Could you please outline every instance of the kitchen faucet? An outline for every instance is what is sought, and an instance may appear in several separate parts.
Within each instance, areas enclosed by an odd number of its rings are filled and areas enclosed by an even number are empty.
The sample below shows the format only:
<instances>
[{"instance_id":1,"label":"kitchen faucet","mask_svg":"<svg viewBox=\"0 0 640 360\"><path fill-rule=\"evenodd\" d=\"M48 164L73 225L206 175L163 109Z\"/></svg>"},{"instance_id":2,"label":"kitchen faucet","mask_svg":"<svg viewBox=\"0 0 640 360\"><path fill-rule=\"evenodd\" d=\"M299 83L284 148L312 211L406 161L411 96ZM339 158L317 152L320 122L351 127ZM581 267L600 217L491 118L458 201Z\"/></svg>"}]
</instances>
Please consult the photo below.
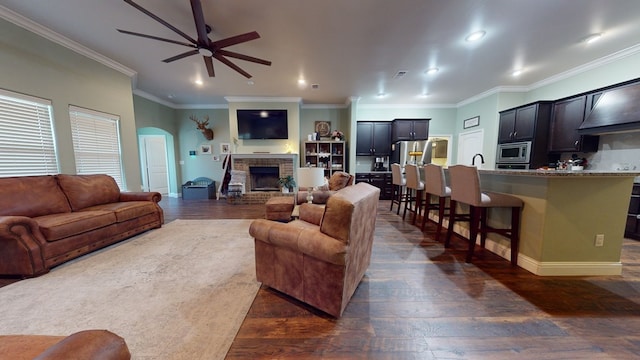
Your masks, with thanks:
<instances>
[{"instance_id":1,"label":"kitchen faucet","mask_svg":"<svg viewBox=\"0 0 640 360\"><path fill-rule=\"evenodd\" d=\"M481 164L484 164L485 163L484 158L482 154L478 153L479 154L475 154L472 159L472 166L475 166L475 161L476 157L480 156L481 162Z\"/></svg>"}]
</instances>

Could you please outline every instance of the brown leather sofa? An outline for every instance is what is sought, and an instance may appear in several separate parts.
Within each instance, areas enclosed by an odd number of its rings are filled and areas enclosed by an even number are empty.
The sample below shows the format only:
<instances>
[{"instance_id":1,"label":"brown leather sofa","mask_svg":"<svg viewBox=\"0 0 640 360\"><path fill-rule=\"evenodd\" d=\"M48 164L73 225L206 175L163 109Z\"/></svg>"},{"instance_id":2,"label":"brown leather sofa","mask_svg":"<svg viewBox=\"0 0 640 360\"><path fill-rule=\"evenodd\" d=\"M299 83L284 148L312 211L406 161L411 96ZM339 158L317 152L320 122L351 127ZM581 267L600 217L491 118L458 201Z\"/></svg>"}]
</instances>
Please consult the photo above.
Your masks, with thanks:
<instances>
[{"instance_id":1,"label":"brown leather sofa","mask_svg":"<svg viewBox=\"0 0 640 360\"><path fill-rule=\"evenodd\" d=\"M0 360L61 360L80 359L103 360L129 360L131 356L128 348L123 338L106 330L88 330L75 333L69 336L25 335L6 335L0 336Z\"/></svg>"},{"instance_id":2,"label":"brown leather sofa","mask_svg":"<svg viewBox=\"0 0 640 360\"><path fill-rule=\"evenodd\" d=\"M269 199L266 204L265 211L265 218L269 220L285 221L290 221L292 212L296 203L296 198L298 205L307 202L308 191L301 190L293 197L289 196L285 197L280 196ZM333 173L326 184L326 188L312 191L313 201L314 204L325 204L328 198L340 190L347 186L353 185L354 180L354 176L345 172L338 171Z\"/></svg>"},{"instance_id":3,"label":"brown leather sofa","mask_svg":"<svg viewBox=\"0 0 640 360\"><path fill-rule=\"evenodd\" d=\"M163 212L158 203L162 196L156 192L121 192L114 179L107 175L61 175L0 178L0 275L18 275L24 277L32 277L46 273L53 267L59 264L153 228L160 228L164 220Z\"/></svg>"},{"instance_id":4,"label":"brown leather sofa","mask_svg":"<svg viewBox=\"0 0 640 360\"><path fill-rule=\"evenodd\" d=\"M249 232L255 238L255 256L257 280L268 286L291 296L335 317L340 317L365 273L370 263L380 189L365 182L343 188L328 198L325 206L306 204L300 206L299 219L288 223L259 219L252 222Z\"/></svg>"}]
</instances>

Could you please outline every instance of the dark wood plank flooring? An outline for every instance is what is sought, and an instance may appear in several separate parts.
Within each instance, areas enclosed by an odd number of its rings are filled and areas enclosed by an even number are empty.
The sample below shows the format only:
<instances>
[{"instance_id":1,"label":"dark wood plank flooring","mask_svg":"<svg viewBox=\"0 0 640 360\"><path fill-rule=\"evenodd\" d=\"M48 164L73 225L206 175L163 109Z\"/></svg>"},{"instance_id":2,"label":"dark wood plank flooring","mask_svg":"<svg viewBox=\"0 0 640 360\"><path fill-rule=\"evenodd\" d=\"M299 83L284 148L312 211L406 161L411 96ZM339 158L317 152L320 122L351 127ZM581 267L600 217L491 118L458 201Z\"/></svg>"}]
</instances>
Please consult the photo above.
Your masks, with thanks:
<instances>
[{"instance_id":1,"label":"dark wood plank flooring","mask_svg":"<svg viewBox=\"0 0 640 360\"><path fill-rule=\"evenodd\" d=\"M622 256L623 272L621 276L599 277L539 277L519 268L512 268L509 262L489 252L476 250L478 256L471 265L464 262L466 242L459 238L453 239L453 248L445 250L442 244L434 241L435 224L431 222L424 233L389 210L389 201L381 201L376 226L376 234L371 266L342 317L336 320L280 293L265 287L261 288L227 355L227 359L577 359L640 359L640 242L625 239ZM223 200L188 200L168 198L161 202L167 222L177 219L218 219L222 218L247 219L263 217L265 205L229 205Z\"/></svg>"}]
</instances>

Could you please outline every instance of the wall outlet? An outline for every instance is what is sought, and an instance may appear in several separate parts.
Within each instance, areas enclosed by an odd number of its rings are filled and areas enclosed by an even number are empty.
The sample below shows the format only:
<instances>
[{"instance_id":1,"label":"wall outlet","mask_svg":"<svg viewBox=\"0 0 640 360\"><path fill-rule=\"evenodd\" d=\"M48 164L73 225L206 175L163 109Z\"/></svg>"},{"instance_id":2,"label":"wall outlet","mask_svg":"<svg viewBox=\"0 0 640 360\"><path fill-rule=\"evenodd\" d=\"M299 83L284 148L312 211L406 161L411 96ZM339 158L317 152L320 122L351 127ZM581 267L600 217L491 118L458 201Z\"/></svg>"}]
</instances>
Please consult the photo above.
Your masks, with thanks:
<instances>
[{"instance_id":1,"label":"wall outlet","mask_svg":"<svg viewBox=\"0 0 640 360\"><path fill-rule=\"evenodd\" d=\"M597 247L602 247L604 244L604 234L597 234L595 238L594 246L595 245Z\"/></svg>"}]
</instances>

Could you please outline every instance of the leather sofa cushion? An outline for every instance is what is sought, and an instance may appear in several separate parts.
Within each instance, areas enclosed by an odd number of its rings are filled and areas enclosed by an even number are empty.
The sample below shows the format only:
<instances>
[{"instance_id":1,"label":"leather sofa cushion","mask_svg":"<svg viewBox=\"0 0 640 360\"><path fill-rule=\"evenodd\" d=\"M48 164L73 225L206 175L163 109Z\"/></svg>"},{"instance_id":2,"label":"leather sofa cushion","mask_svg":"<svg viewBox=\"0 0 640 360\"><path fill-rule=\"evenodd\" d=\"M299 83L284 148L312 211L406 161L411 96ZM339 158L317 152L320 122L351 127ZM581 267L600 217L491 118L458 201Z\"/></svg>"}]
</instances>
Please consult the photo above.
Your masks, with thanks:
<instances>
[{"instance_id":1,"label":"leather sofa cushion","mask_svg":"<svg viewBox=\"0 0 640 360\"><path fill-rule=\"evenodd\" d=\"M0 178L0 215L5 216L11 215L18 216L35 217L53 213L62 213L71 211L68 201L58 184L54 176L29 176L25 177L16 177Z\"/></svg>"},{"instance_id":2,"label":"leather sofa cushion","mask_svg":"<svg viewBox=\"0 0 640 360\"><path fill-rule=\"evenodd\" d=\"M129 201L127 202L120 202L98 205L83 209L81 212L90 211L106 211L113 212L116 217L116 222L123 222L149 214L157 212L155 204L147 201Z\"/></svg>"},{"instance_id":3,"label":"leather sofa cushion","mask_svg":"<svg viewBox=\"0 0 640 360\"><path fill-rule=\"evenodd\" d=\"M66 195L73 211L77 211L91 206L110 203L119 202L120 190L114 179L110 176L104 174L88 175L73 175L59 174L57 177L58 183Z\"/></svg>"},{"instance_id":4,"label":"leather sofa cushion","mask_svg":"<svg viewBox=\"0 0 640 360\"><path fill-rule=\"evenodd\" d=\"M336 172L334 173L333 173L329 180L329 190L337 191L342 189L349 185L349 182L351 178L351 175L345 172Z\"/></svg>"},{"instance_id":5,"label":"leather sofa cushion","mask_svg":"<svg viewBox=\"0 0 640 360\"><path fill-rule=\"evenodd\" d=\"M33 218L38 223L41 232L47 241L55 241L110 225L116 223L116 216L113 211L96 210L94 211L86 211L47 215Z\"/></svg>"}]
</instances>

